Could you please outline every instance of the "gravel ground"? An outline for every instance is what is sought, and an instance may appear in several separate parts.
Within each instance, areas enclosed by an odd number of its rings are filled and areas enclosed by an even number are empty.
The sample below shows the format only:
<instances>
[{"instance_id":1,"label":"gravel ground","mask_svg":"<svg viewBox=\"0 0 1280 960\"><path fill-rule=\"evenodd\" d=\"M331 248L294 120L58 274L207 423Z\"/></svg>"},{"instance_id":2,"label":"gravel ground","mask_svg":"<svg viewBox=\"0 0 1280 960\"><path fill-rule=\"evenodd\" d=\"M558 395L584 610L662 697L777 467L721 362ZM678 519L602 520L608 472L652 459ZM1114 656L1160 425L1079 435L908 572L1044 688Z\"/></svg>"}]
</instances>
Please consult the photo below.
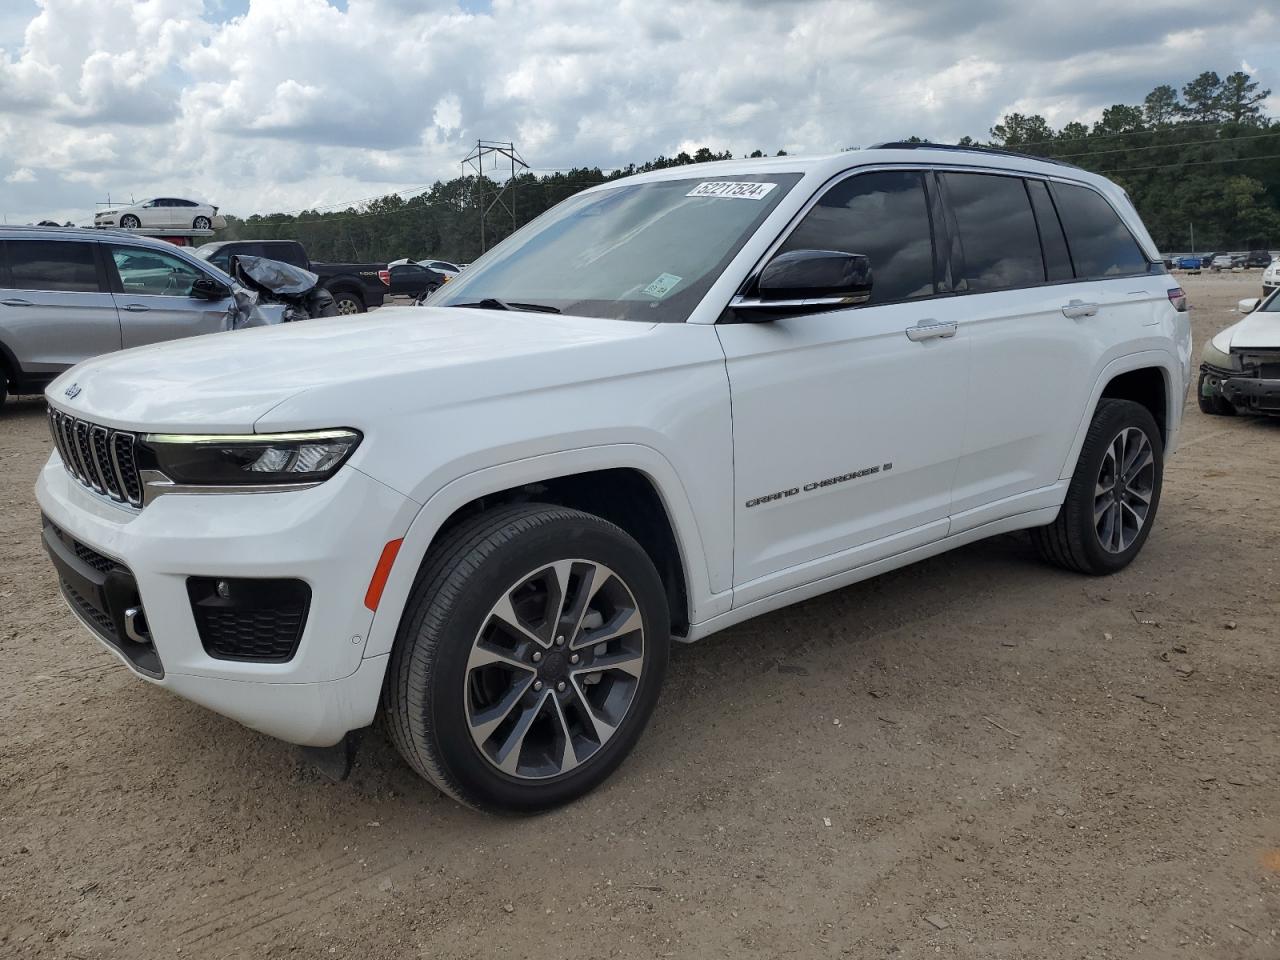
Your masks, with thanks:
<instances>
[{"instance_id":1,"label":"gravel ground","mask_svg":"<svg viewBox=\"0 0 1280 960\"><path fill-rule=\"evenodd\" d=\"M514 958L681 957L1266 958L1280 957L1280 713L1277 709L1277 536L1280 531L1280 421L1208 418L1190 402L1180 453L1170 462L1157 526L1139 561L1112 579L1083 579L1039 564L1025 536L1000 537L758 619L676 652L659 712L634 756L605 787L567 810L517 822L469 813L414 778L378 731L368 736L351 779L331 785L302 764L296 751L132 678L65 611L39 544L32 480L50 445L39 400L17 400L0 413L0 467L6 477L0 528L0 956L22 958L327 957ZM1188 277L1197 344L1230 322L1235 299L1258 291L1257 275Z\"/></svg>"}]
</instances>

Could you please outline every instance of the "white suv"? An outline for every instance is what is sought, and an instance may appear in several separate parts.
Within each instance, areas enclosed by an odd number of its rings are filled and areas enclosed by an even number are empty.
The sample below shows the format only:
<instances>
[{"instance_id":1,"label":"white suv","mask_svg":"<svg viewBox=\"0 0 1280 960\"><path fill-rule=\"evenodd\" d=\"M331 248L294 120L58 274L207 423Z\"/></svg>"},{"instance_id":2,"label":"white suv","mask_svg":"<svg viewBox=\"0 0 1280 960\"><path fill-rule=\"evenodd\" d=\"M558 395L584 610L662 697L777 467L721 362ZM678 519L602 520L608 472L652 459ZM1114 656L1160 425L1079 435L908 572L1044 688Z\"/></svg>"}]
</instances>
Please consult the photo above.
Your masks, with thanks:
<instances>
[{"instance_id":1,"label":"white suv","mask_svg":"<svg viewBox=\"0 0 1280 960\"><path fill-rule=\"evenodd\" d=\"M1027 528L1049 561L1086 574L1108 574L1129 564L1152 531L1166 455L1175 447L1191 365L1186 301L1122 190L1077 168L1004 153L896 146L815 159L785 157L672 168L601 185L570 198L493 249L422 308L217 335L89 360L46 390L57 449L37 480L46 543L72 611L135 673L251 727L303 745L342 747L381 710L404 759L448 794L485 810L531 811L567 802L605 779L635 744L657 701L672 638L690 642L754 616L994 534Z\"/></svg>"}]
</instances>

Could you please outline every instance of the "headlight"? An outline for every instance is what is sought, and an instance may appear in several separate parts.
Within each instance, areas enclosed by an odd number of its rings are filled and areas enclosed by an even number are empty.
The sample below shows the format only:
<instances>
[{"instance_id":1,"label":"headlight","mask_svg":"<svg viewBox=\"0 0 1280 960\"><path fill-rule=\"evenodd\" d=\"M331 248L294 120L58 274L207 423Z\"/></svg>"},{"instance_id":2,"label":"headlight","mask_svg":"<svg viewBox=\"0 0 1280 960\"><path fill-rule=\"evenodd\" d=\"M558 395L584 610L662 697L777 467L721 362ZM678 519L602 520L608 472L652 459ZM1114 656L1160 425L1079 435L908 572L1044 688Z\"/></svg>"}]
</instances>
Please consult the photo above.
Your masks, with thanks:
<instances>
[{"instance_id":1,"label":"headlight","mask_svg":"<svg viewBox=\"0 0 1280 960\"><path fill-rule=\"evenodd\" d=\"M139 470L156 470L174 484L181 486L260 486L284 484L315 484L327 479L349 458L361 441L361 433L348 428L319 431L275 434L219 435L151 434L140 436L137 453Z\"/></svg>"},{"instance_id":2,"label":"headlight","mask_svg":"<svg viewBox=\"0 0 1280 960\"><path fill-rule=\"evenodd\" d=\"M1201 357L1201 361L1219 369L1234 370L1240 369L1240 359L1238 355L1234 355L1229 352L1229 348L1225 351L1221 349L1215 344L1213 339L1204 344Z\"/></svg>"}]
</instances>

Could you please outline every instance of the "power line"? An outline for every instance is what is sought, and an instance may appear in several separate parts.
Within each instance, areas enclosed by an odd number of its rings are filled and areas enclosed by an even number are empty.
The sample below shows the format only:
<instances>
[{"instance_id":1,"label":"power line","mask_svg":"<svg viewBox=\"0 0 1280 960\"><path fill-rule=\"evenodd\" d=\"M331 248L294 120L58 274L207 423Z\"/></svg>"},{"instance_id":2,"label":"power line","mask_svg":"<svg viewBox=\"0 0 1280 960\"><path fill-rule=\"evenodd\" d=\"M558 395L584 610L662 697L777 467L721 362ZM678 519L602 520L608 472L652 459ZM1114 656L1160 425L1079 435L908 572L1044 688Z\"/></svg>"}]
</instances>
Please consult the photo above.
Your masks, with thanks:
<instances>
[{"instance_id":1,"label":"power line","mask_svg":"<svg viewBox=\"0 0 1280 960\"><path fill-rule=\"evenodd\" d=\"M1201 145L1226 143L1247 140L1263 139L1269 137L1280 136L1280 128L1267 133L1234 137L1187 141L1176 143L1154 144L1141 146L1117 148L1111 150L1095 151L1073 154L1055 155L1044 159L1062 160L1084 157L1100 156L1109 154L1133 152L1156 149L1169 149Z\"/></svg>"}]
</instances>

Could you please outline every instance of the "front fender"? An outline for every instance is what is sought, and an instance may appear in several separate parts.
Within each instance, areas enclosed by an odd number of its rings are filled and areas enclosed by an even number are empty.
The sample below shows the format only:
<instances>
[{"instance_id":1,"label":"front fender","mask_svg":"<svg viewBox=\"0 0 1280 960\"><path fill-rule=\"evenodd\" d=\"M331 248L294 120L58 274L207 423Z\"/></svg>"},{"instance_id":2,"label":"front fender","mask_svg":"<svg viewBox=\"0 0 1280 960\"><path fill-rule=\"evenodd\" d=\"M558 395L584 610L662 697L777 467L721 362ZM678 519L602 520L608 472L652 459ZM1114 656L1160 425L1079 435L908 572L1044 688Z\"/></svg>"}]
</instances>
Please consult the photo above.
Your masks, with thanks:
<instances>
[{"instance_id":1,"label":"front fender","mask_svg":"<svg viewBox=\"0 0 1280 960\"><path fill-rule=\"evenodd\" d=\"M657 491L672 527L686 576L691 622L701 621L731 608L731 591L712 594L706 553L687 491L674 467L660 451L644 444L624 443L597 445L519 459L473 471L450 482L428 497L408 528L387 581L369 633L364 655L369 658L391 652L402 614L423 559L443 524L456 510L479 498L513 488L566 476L604 469L634 469L648 478Z\"/></svg>"}]
</instances>

